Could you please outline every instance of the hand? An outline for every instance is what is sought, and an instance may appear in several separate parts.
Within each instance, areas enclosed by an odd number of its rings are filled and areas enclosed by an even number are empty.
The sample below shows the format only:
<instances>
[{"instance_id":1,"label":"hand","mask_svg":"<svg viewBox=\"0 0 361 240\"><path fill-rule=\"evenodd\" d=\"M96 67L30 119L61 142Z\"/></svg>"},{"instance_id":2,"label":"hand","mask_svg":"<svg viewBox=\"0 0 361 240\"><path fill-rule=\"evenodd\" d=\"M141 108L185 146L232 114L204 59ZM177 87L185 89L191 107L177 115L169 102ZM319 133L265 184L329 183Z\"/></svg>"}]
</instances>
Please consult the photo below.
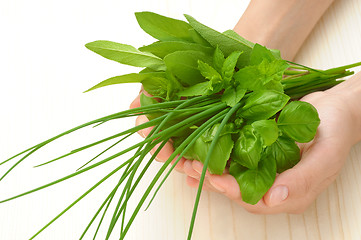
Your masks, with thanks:
<instances>
[{"instance_id":1,"label":"hand","mask_svg":"<svg viewBox=\"0 0 361 240\"><path fill-rule=\"evenodd\" d=\"M306 210L311 203L313 203L317 196L333 182L339 173L344 163L351 148L356 142L360 140L358 132L356 128L359 125L360 117L355 115L355 105L350 105L349 92L342 84L335 88L324 92L318 92L307 95L301 100L311 103L318 111L321 121L319 128L314 140L305 144L299 144L301 151L301 160L296 166L278 175L273 185L263 198L255 205L251 205L242 201L241 195L238 184L234 177L226 173L221 176L207 173L203 188L207 190L215 191L223 194L243 207L250 212L262 214L271 214L284 212L291 213L301 213ZM187 175L187 183L192 187L198 187L200 175L203 167L200 162L183 159L177 166L178 171L182 171ZM171 144L170 144L160 152L157 157L157 161L166 161L173 151ZM145 121L144 117L139 117L137 121L138 124ZM132 104L133 107L137 105L140 100L135 100ZM359 74L352 77L360 79L361 75Z\"/></svg>"}]
</instances>

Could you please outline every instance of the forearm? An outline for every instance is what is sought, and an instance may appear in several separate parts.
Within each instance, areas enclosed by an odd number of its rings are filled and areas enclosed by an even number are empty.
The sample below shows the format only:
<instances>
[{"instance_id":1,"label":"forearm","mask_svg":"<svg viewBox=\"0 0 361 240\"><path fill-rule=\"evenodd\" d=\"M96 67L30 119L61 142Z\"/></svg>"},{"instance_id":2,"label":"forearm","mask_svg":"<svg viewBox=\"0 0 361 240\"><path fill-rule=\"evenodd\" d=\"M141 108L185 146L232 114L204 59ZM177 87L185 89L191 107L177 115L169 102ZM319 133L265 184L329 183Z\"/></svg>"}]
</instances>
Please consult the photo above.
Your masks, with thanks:
<instances>
[{"instance_id":1,"label":"forearm","mask_svg":"<svg viewBox=\"0 0 361 240\"><path fill-rule=\"evenodd\" d=\"M333 94L334 94L340 97L348 106L353 117L354 135L355 133L354 139L354 143L361 141L361 72L358 73L344 82L326 91Z\"/></svg>"},{"instance_id":2,"label":"forearm","mask_svg":"<svg viewBox=\"0 0 361 240\"><path fill-rule=\"evenodd\" d=\"M283 58L290 60L294 58L300 48L307 37L323 14L334 0L251 0L251 1L247 9L240 19L234 29L238 34L249 40L266 46L275 49L279 49Z\"/></svg>"}]
</instances>

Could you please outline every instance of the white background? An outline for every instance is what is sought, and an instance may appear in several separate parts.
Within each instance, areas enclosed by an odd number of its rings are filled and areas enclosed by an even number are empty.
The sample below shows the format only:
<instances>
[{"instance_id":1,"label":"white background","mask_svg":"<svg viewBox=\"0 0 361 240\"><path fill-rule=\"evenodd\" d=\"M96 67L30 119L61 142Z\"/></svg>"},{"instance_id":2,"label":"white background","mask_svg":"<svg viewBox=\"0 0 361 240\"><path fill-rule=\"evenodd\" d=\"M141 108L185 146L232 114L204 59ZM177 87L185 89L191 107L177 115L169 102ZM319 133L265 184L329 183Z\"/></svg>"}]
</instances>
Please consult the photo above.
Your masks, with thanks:
<instances>
[{"instance_id":1,"label":"white background","mask_svg":"<svg viewBox=\"0 0 361 240\"><path fill-rule=\"evenodd\" d=\"M82 92L106 78L139 70L104 59L86 49L83 44L96 40L111 40L140 47L153 41L138 26L133 12L146 10L181 19L183 13L190 14L200 21L220 31L233 28L249 2L240 0L206 1L144 0L122 1L89 1L1 0L0 5L0 90L0 162L26 148L75 126L102 116L127 109L131 101L138 93L139 85L121 85L104 88L87 93ZM311 207L305 214L297 216L284 214L273 216L256 216L246 212L223 197L216 194L203 193L194 235L195 239L360 239L361 220L360 209L361 190L359 173L360 147L352 149L349 161L338 179ZM101 168L48 189L0 205L0 240L26 240L99 179L120 163L121 158ZM361 57L361 16L361 5L358 0L343 1L339 0L330 9L307 41L298 57L297 61L316 67L330 67L360 61ZM99 152L101 147L35 170L31 167L90 142L133 126L133 119L108 124L95 129L89 128L73 134L50 145L24 162L0 183L0 200L13 196L71 173ZM184 184L184 176L174 173L146 214L142 212L129 233L128 239L185 239L188 227L195 192ZM76 206L41 234L38 239L52 240L77 239L105 196L114 184L114 178ZM10 164L0 166L1 174ZM141 139L135 136L128 144ZM155 171L159 165L155 165L151 172ZM90 234L84 239L92 239ZM115 234L112 239L117 239Z\"/></svg>"}]
</instances>

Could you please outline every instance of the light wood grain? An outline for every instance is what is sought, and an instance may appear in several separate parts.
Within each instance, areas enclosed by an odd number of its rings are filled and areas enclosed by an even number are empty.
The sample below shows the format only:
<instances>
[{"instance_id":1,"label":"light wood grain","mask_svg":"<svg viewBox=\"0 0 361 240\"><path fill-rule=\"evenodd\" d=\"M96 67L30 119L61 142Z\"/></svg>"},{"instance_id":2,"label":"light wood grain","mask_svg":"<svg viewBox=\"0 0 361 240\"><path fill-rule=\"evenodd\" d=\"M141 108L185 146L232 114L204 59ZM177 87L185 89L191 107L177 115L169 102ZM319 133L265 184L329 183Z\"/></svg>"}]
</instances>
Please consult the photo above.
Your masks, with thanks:
<instances>
[{"instance_id":1,"label":"light wood grain","mask_svg":"<svg viewBox=\"0 0 361 240\"><path fill-rule=\"evenodd\" d=\"M84 90L105 78L134 70L96 57L82 47L84 43L98 39L112 40L139 46L153 41L150 37L146 37L137 26L133 15L135 11L148 10L178 18L184 13L193 15L203 22L221 31L232 28L246 7L248 2L235 0L215 1L135 0L125 4L118 1L43 1L7 0L0 3L0 18L4 35L0 41L3 50L0 58L1 68L2 93L0 97L1 115L0 133L1 160L33 144L82 122L127 108L131 100L137 93L138 86L117 87L96 91L90 94L79 94ZM323 192L304 214L298 215L281 214L269 216L251 214L219 194L203 192L198 212L193 240L241 240L245 239L260 240L318 240L361 240L361 143L352 148L346 164L335 182ZM361 2L357 0L336 0L313 31L295 61L319 68L325 68L360 61L361 57ZM47 190L8 203L0 204L0 239L12 240L26 239L99 179L116 166L116 161L106 167ZM128 239L147 239L182 240L186 238L196 191L186 185L184 175L174 171L147 212L141 211L129 232ZM59 149L70 150L74 146L111 133L119 126L123 129L133 125L133 119L93 130L94 134L84 131L47 148L45 152L25 162L10 176L0 183L0 199L8 197L56 179L72 171L99 151L81 155L42 169L31 169L34 165L62 153ZM54 224L37 238L49 240L77 239L99 204L115 182L114 178ZM151 169L140 189L144 189L161 164L157 163ZM129 207L137 204L136 199ZM141 196L142 190L135 194ZM136 138L130 142L140 140Z\"/></svg>"}]
</instances>

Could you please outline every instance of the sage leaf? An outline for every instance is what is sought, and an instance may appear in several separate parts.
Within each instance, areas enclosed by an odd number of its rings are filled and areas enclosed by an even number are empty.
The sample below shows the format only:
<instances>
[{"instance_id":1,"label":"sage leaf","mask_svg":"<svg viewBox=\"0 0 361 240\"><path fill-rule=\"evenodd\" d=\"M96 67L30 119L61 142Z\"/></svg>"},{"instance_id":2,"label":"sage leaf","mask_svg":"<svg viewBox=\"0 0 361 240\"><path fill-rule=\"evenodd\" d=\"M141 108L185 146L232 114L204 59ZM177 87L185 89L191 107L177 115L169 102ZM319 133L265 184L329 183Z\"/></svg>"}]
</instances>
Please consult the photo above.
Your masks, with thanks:
<instances>
[{"instance_id":1,"label":"sage leaf","mask_svg":"<svg viewBox=\"0 0 361 240\"><path fill-rule=\"evenodd\" d=\"M196 31L194 30L196 29L191 28L190 30L189 28L189 33L191 36L195 44L196 43L200 44L206 47L211 47L211 45Z\"/></svg>"},{"instance_id":2,"label":"sage leaf","mask_svg":"<svg viewBox=\"0 0 361 240\"><path fill-rule=\"evenodd\" d=\"M238 137L235 143L234 148L232 152L232 160L237 162L237 163L250 169L256 169L261 158L262 148L263 144L261 138L257 136L257 135L251 125L245 125L239 133Z\"/></svg>"},{"instance_id":3,"label":"sage leaf","mask_svg":"<svg viewBox=\"0 0 361 240\"><path fill-rule=\"evenodd\" d=\"M276 175L276 164L274 160L270 158L267 158L267 155L263 155L261 160L258 165L257 169L248 169L244 167L233 161L231 163L229 170L230 174L236 179L239 185L241 193L242 200L247 203L251 204L255 204L261 200L264 195L269 189L273 185Z\"/></svg>"},{"instance_id":4,"label":"sage leaf","mask_svg":"<svg viewBox=\"0 0 361 240\"><path fill-rule=\"evenodd\" d=\"M300 150L295 141L289 138L284 136L280 136L274 143L265 149L265 154L267 154L268 158L272 159L276 162L277 168L277 172L280 173L295 166L299 161L300 159Z\"/></svg>"},{"instance_id":5,"label":"sage leaf","mask_svg":"<svg viewBox=\"0 0 361 240\"><path fill-rule=\"evenodd\" d=\"M163 58L167 55L174 52L178 51L182 51L191 50L203 52L208 55L211 55L213 51L213 48L204 46L196 43L192 43L179 41L167 41L165 42L159 41L146 46L144 46L139 48L139 50L145 52L149 52L161 58Z\"/></svg>"},{"instance_id":6,"label":"sage leaf","mask_svg":"<svg viewBox=\"0 0 361 240\"><path fill-rule=\"evenodd\" d=\"M115 84L128 83L141 83L145 80L148 79L165 78L166 76L164 72L146 72L144 73L132 73L113 77L105 80L101 82L89 89L84 92L86 92L102 87Z\"/></svg>"},{"instance_id":7,"label":"sage leaf","mask_svg":"<svg viewBox=\"0 0 361 240\"><path fill-rule=\"evenodd\" d=\"M186 18L191 26L205 39L214 47L218 45L220 49L226 56L230 55L233 51L239 51L243 52L239 59L237 66L240 67L248 65L249 59L250 54L254 44L246 40L241 37L235 37L228 34L221 33L199 22L195 19L189 15L185 15Z\"/></svg>"},{"instance_id":8,"label":"sage leaf","mask_svg":"<svg viewBox=\"0 0 361 240\"><path fill-rule=\"evenodd\" d=\"M136 12L135 15L139 25L144 31L153 37L159 40L164 41L174 41L180 40L193 42L193 39L189 31L192 27L186 22L180 20L167 17L155 13L149 12Z\"/></svg>"},{"instance_id":9,"label":"sage leaf","mask_svg":"<svg viewBox=\"0 0 361 240\"><path fill-rule=\"evenodd\" d=\"M286 95L282 93L275 91L262 90L258 91L255 91L249 95L249 97L245 100L245 104L238 112L243 118L257 120L268 119L274 115L284 107L290 98Z\"/></svg>"},{"instance_id":10,"label":"sage leaf","mask_svg":"<svg viewBox=\"0 0 361 240\"><path fill-rule=\"evenodd\" d=\"M96 41L88 43L85 46L89 49L105 58L124 64L139 67L147 67L156 70L165 70L165 65L163 61L158 57L150 53L142 52L138 50L132 46L118 43L110 41L98 40L100 41Z\"/></svg>"},{"instance_id":11,"label":"sage leaf","mask_svg":"<svg viewBox=\"0 0 361 240\"><path fill-rule=\"evenodd\" d=\"M277 122L280 129L291 138L298 142L303 143L311 141L314 137L316 133L318 127L320 123L320 120L317 111L314 106L309 103L301 101L293 101L286 106L281 112Z\"/></svg>"},{"instance_id":12,"label":"sage leaf","mask_svg":"<svg viewBox=\"0 0 361 240\"><path fill-rule=\"evenodd\" d=\"M252 126L256 131L262 138L265 146L269 146L274 143L277 139L279 135L279 130L276 122L275 119L270 119L268 120L260 120L256 121L251 124Z\"/></svg>"}]
</instances>

